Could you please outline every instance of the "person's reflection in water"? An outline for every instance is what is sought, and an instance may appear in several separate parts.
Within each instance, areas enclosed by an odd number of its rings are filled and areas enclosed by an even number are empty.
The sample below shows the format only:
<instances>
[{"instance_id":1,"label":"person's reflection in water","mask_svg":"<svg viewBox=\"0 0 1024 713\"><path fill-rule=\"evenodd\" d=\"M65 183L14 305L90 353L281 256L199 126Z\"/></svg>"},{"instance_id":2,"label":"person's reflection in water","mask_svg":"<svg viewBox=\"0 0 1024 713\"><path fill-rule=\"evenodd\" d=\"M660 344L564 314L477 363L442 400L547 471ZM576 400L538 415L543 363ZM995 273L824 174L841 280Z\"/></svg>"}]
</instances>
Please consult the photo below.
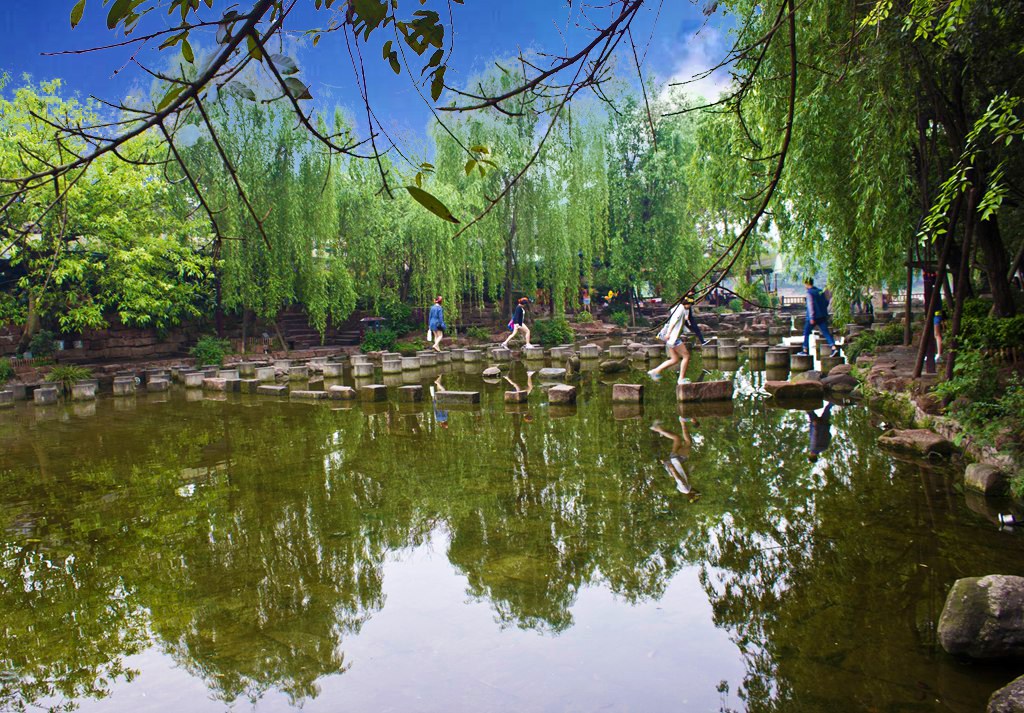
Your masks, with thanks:
<instances>
[{"instance_id":1,"label":"person's reflection in water","mask_svg":"<svg viewBox=\"0 0 1024 713\"><path fill-rule=\"evenodd\" d=\"M807 412L809 423L809 451L808 460L812 463L816 462L820 454L827 450L831 443L831 428L830 417L833 404L829 402L819 415L815 410Z\"/></svg>"},{"instance_id":2,"label":"person's reflection in water","mask_svg":"<svg viewBox=\"0 0 1024 713\"><path fill-rule=\"evenodd\" d=\"M684 464L688 460L692 447L692 441L687 428L688 420L695 426L699 425L696 421L679 416L679 421L681 429L681 436L663 428L660 421L655 421L649 429L673 442L669 458L661 462L666 471L675 482L678 492L687 496L691 503L700 498L700 493L690 485Z\"/></svg>"},{"instance_id":3,"label":"person's reflection in water","mask_svg":"<svg viewBox=\"0 0 1024 713\"><path fill-rule=\"evenodd\" d=\"M527 371L527 386L526 391L527 395L531 394L534 388L533 383L533 379L534 371ZM523 391L518 385L518 384L512 380L509 376L504 376L504 378L513 388L517 392Z\"/></svg>"},{"instance_id":4,"label":"person's reflection in water","mask_svg":"<svg viewBox=\"0 0 1024 713\"><path fill-rule=\"evenodd\" d=\"M442 382L442 376L439 374L434 383L430 388L431 397L433 405L435 420L442 428L448 429L448 410L440 408L437 402L437 394L446 390Z\"/></svg>"}]
</instances>

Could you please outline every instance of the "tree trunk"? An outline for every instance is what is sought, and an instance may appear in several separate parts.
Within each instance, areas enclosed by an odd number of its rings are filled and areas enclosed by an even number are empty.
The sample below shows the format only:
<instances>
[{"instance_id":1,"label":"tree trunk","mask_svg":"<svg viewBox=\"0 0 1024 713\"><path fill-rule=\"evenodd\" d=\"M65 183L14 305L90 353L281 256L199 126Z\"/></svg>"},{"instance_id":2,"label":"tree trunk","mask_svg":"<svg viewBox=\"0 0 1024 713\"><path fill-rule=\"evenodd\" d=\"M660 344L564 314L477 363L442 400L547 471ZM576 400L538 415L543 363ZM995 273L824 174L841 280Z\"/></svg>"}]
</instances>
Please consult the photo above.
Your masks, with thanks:
<instances>
[{"instance_id":1,"label":"tree trunk","mask_svg":"<svg viewBox=\"0 0 1024 713\"><path fill-rule=\"evenodd\" d=\"M970 274L971 262L968 258L974 238L978 231L979 224L973 211L975 204L975 193L973 189L968 198L968 205L973 209L968 215L965 224L965 232L961 263L959 267L959 273L956 282L957 289L955 297L955 306L949 332L946 337L945 376L948 381L953 377L954 365L958 349L958 338L962 317L964 302L967 295L970 281ZM926 323L931 324L930 317Z\"/></svg>"},{"instance_id":2,"label":"tree trunk","mask_svg":"<svg viewBox=\"0 0 1024 713\"><path fill-rule=\"evenodd\" d=\"M975 235L985 259L985 266L991 290L996 317L1011 317L1017 314L1010 283L1006 277L1009 270L1009 260L1000 233L997 218L994 214L986 220L976 220Z\"/></svg>"},{"instance_id":3,"label":"tree trunk","mask_svg":"<svg viewBox=\"0 0 1024 713\"><path fill-rule=\"evenodd\" d=\"M909 346L912 341L912 298L913 276L913 239L908 247L907 260L907 271L906 292L904 312L904 333L903 342L904 346Z\"/></svg>"},{"instance_id":4,"label":"tree trunk","mask_svg":"<svg viewBox=\"0 0 1024 713\"><path fill-rule=\"evenodd\" d=\"M18 347L18 352L23 352L27 349L32 338L39 329L39 318L35 295L30 290L28 301L28 308L26 320L21 338Z\"/></svg>"}]
</instances>

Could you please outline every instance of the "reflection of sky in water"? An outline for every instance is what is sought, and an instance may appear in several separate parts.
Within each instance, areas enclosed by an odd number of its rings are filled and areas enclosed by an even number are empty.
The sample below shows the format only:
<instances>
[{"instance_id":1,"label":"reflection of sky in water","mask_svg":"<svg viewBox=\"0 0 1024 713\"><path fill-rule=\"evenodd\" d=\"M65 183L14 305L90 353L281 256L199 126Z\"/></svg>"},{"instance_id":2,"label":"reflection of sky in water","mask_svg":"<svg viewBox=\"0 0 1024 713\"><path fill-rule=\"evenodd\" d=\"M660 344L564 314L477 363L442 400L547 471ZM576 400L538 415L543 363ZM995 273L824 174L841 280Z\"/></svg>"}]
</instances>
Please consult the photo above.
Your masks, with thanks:
<instances>
[{"instance_id":1,"label":"reflection of sky in water","mask_svg":"<svg viewBox=\"0 0 1024 713\"><path fill-rule=\"evenodd\" d=\"M320 695L303 703L304 711L517 711L556 710L560 711L717 710L721 696L715 689L721 679L741 680L743 661L726 633L712 625L710 608L692 567L676 574L661 600L629 607L602 587L584 588L573 607L575 626L556 636L496 625L488 603L466 599L466 580L456 574L444 555L444 535L438 532L430 544L388 559L384 573L387 584L387 604L343 647L351 668L342 675L320 678ZM110 701L82 700L82 712L114 710L167 711L186 707L195 712L224 710L224 702L212 700L202 680L189 676L155 647L128 660L128 665L144 672L133 684L118 684ZM270 691L257 704L260 711L293 710L286 696ZM245 711L250 704L237 700L235 708Z\"/></svg>"}]
</instances>

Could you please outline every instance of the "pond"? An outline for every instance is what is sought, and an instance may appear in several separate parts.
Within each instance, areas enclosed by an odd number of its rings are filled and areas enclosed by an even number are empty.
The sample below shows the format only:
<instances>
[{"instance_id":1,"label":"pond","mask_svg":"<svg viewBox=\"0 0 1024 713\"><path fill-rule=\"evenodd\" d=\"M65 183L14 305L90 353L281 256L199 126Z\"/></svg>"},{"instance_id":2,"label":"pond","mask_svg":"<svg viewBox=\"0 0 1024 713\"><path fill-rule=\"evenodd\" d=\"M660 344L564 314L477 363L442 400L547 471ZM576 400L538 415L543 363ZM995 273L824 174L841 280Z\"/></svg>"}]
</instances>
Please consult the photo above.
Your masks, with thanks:
<instances>
[{"instance_id":1,"label":"pond","mask_svg":"<svg viewBox=\"0 0 1024 713\"><path fill-rule=\"evenodd\" d=\"M184 390L51 408L23 403L0 413L0 630L0 709L159 710L323 711L977 711L1014 671L960 663L940 651L934 630L949 586L959 577L993 573L1020 574L1024 539L996 527L958 488L958 470L897 461L875 447L882 420L855 403L812 411L776 409L755 393L761 374L739 370L736 402L678 410L670 380L648 385L644 407L612 405L604 376L584 373L576 408L550 408L537 382L527 405L504 405L505 381L489 383L453 364L440 378L444 388L481 390L480 408L436 410L429 399L417 404L297 403L260 396L210 395ZM515 364L512 379L526 387L524 367Z\"/></svg>"}]
</instances>

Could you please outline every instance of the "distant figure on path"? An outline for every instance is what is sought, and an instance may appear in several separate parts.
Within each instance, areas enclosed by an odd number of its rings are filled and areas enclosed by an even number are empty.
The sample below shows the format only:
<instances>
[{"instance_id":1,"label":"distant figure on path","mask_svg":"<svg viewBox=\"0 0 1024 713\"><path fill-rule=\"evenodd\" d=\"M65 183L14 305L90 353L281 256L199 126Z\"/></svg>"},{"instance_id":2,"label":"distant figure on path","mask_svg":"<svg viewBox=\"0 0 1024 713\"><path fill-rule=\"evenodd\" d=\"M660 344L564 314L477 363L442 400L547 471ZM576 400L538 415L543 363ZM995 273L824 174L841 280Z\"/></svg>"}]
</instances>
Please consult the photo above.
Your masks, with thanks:
<instances>
[{"instance_id":1,"label":"distant figure on path","mask_svg":"<svg viewBox=\"0 0 1024 713\"><path fill-rule=\"evenodd\" d=\"M839 352L834 339L828 328L828 300L820 290L814 286L813 278L807 278L804 282L807 289L806 303L807 309L803 338L803 350L799 355L806 356L810 353L809 338L816 326L828 343L832 347L831 356L838 356Z\"/></svg>"},{"instance_id":2,"label":"distant figure on path","mask_svg":"<svg viewBox=\"0 0 1024 713\"><path fill-rule=\"evenodd\" d=\"M683 333L686 328L688 309L682 302L673 308L668 321L658 334L658 338L666 343L667 360L647 372L651 379L657 381L661 378L661 371L673 367L676 363L680 364L680 371L678 379L679 385L689 381L685 376L690 357L690 353L684 342Z\"/></svg>"},{"instance_id":3,"label":"distant figure on path","mask_svg":"<svg viewBox=\"0 0 1024 713\"><path fill-rule=\"evenodd\" d=\"M586 312L591 313L591 293L589 287L583 287L581 292L583 309Z\"/></svg>"},{"instance_id":4,"label":"distant figure on path","mask_svg":"<svg viewBox=\"0 0 1024 713\"><path fill-rule=\"evenodd\" d=\"M437 296L429 312L429 329L433 338L433 349L438 352L441 352L440 344L446 330L443 313L443 296Z\"/></svg>"},{"instance_id":5,"label":"distant figure on path","mask_svg":"<svg viewBox=\"0 0 1024 713\"><path fill-rule=\"evenodd\" d=\"M511 330L510 334L502 344L502 347L507 348L512 339L521 331L525 334L525 347L532 347L530 331L525 324L526 307L529 303L529 299L526 296L519 299L509 324Z\"/></svg>"}]
</instances>

